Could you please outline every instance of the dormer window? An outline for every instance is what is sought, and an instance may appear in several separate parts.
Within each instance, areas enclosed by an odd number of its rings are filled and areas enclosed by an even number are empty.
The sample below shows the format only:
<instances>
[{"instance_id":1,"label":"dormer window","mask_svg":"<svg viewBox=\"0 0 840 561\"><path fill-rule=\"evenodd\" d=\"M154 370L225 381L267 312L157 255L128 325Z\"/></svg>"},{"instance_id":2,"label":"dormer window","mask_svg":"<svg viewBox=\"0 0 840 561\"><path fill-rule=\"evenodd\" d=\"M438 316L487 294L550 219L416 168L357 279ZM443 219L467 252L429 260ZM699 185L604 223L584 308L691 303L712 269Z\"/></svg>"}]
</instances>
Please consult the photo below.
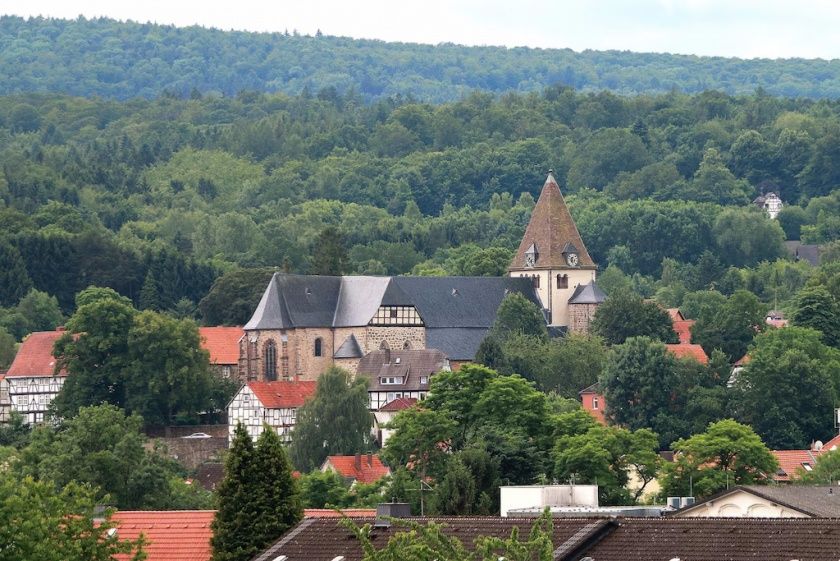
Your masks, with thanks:
<instances>
[{"instance_id":1,"label":"dormer window","mask_svg":"<svg viewBox=\"0 0 840 561\"><path fill-rule=\"evenodd\" d=\"M525 265L528 267L533 267L535 266L539 256L536 246L533 242L525 253Z\"/></svg>"},{"instance_id":2,"label":"dormer window","mask_svg":"<svg viewBox=\"0 0 840 561\"><path fill-rule=\"evenodd\" d=\"M380 377L380 383L384 385L398 385L403 384L403 376L398 376L396 377Z\"/></svg>"}]
</instances>

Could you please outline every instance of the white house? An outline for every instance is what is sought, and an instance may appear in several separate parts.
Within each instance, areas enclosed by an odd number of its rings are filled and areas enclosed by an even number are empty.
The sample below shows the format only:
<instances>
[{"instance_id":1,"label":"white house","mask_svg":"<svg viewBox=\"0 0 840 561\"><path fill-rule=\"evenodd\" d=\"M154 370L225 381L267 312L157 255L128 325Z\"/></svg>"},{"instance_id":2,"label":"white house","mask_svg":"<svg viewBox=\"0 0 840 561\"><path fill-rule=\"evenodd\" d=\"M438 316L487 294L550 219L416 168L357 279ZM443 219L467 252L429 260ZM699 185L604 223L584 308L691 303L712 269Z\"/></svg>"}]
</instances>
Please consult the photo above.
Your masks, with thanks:
<instances>
[{"instance_id":1,"label":"white house","mask_svg":"<svg viewBox=\"0 0 840 561\"><path fill-rule=\"evenodd\" d=\"M12 410L23 415L27 423L32 424L44 422L47 410L52 401L62 388L67 375L66 371L55 372L56 361L53 355L53 345L65 332L61 328L55 331L32 333L22 342L16 356L5 377L7 383Z\"/></svg>"},{"instance_id":2,"label":"white house","mask_svg":"<svg viewBox=\"0 0 840 561\"><path fill-rule=\"evenodd\" d=\"M254 440L262 433L264 423L271 427L287 442L291 440L291 432L296 422L297 410L315 393L317 381L283 381L261 382L252 381L241 387L228 406L229 435L232 442L235 428L240 422Z\"/></svg>"},{"instance_id":3,"label":"white house","mask_svg":"<svg viewBox=\"0 0 840 561\"><path fill-rule=\"evenodd\" d=\"M4 423L10 421L11 407L11 402L9 392L9 387L8 383L5 379L5 375L0 375L0 423Z\"/></svg>"},{"instance_id":4,"label":"white house","mask_svg":"<svg viewBox=\"0 0 840 561\"><path fill-rule=\"evenodd\" d=\"M792 485L746 485L731 488L685 508L676 511L672 516L681 517L708 517L791 518L835 518L840 516L840 491L833 487L827 486Z\"/></svg>"},{"instance_id":5,"label":"white house","mask_svg":"<svg viewBox=\"0 0 840 561\"><path fill-rule=\"evenodd\" d=\"M770 192L757 197L753 202L755 205L763 209L771 219L775 219L784 206L782 201L776 193Z\"/></svg>"}]
</instances>

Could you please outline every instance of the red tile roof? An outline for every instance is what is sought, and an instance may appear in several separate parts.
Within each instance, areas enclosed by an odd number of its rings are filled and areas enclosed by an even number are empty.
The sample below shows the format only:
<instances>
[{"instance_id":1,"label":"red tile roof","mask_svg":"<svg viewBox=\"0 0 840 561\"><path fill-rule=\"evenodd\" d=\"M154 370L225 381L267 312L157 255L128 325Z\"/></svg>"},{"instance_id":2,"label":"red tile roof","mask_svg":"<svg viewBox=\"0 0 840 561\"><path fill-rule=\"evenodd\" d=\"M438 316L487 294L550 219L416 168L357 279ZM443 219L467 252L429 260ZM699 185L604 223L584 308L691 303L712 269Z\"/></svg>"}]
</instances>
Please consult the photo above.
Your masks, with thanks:
<instances>
[{"instance_id":1,"label":"red tile roof","mask_svg":"<svg viewBox=\"0 0 840 561\"><path fill-rule=\"evenodd\" d=\"M313 381L274 381L272 382L249 382L247 385L256 396L265 408L271 409L288 408L296 408L301 406L316 393L317 382Z\"/></svg>"},{"instance_id":2,"label":"red tile roof","mask_svg":"<svg viewBox=\"0 0 840 561\"><path fill-rule=\"evenodd\" d=\"M737 361L734 364L734 366L744 366L748 364L751 360L751 357L747 354L742 357Z\"/></svg>"},{"instance_id":3,"label":"red tile roof","mask_svg":"<svg viewBox=\"0 0 840 561\"><path fill-rule=\"evenodd\" d=\"M822 452L831 451L833 447L840 450L840 435L837 435L823 445Z\"/></svg>"},{"instance_id":4,"label":"red tile roof","mask_svg":"<svg viewBox=\"0 0 840 561\"><path fill-rule=\"evenodd\" d=\"M239 359L239 341L244 333L242 327L218 327L199 327L202 347L210 353L210 363L221 365L230 365L237 364Z\"/></svg>"},{"instance_id":5,"label":"red tile roof","mask_svg":"<svg viewBox=\"0 0 840 561\"><path fill-rule=\"evenodd\" d=\"M679 308L668 308L667 311L669 315L674 322L685 320L685 319Z\"/></svg>"},{"instance_id":6,"label":"red tile roof","mask_svg":"<svg viewBox=\"0 0 840 561\"><path fill-rule=\"evenodd\" d=\"M148 542L144 549L147 556L145 561L209 561L212 552L210 542L212 534L210 526L215 514L214 510L194 511L120 511L114 514L113 519L117 528L117 536L122 539L136 539L142 533ZM128 555L116 556L120 561L130 559Z\"/></svg>"},{"instance_id":7,"label":"red tile roof","mask_svg":"<svg viewBox=\"0 0 840 561\"><path fill-rule=\"evenodd\" d=\"M324 463L324 468L331 468L343 477L355 480L361 483L371 483L377 481L383 477L390 474L389 468L382 463L378 455L372 455L370 464L366 453L359 456L328 456ZM355 464L359 460L360 468Z\"/></svg>"},{"instance_id":8,"label":"red tile roof","mask_svg":"<svg viewBox=\"0 0 840 561\"><path fill-rule=\"evenodd\" d=\"M816 456L820 453L809 450L773 450L772 453L776 458L780 467L779 471L774 475L773 479L777 481L790 481L794 478L798 478L805 470L804 465L814 466L816 462Z\"/></svg>"},{"instance_id":9,"label":"red tile roof","mask_svg":"<svg viewBox=\"0 0 840 561\"><path fill-rule=\"evenodd\" d=\"M673 330L677 333L680 343L691 343L692 334L691 333L691 328L694 324L696 320L679 320L677 321L673 321Z\"/></svg>"},{"instance_id":10,"label":"red tile roof","mask_svg":"<svg viewBox=\"0 0 840 561\"><path fill-rule=\"evenodd\" d=\"M346 508L338 512L332 509L304 509L304 518L339 518L343 515L353 518L374 518L377 512L375 508L368 509L362 508Z\"/></svg>"},{"instance_id":11,"label":"red tile roof","mask_svg":"<svg viewBox=\"0 0 840 561\"><path fill-rule=\"evenodd\" d=\"M13 362L6 374L7 377L49 377L54 375L55 361L53 354L53 344L65 333L64 329L46 332L35 332L29 335L21 344ZM58 375L66 377L67 372L62 370Z\"/></svg>"},{"instance_id":12,"label":"red tile roof","mask_svg":"<svg viewBox=\"0 0 840 561\"><path fill-rule=\"evenodd\" d=\"M404 410L409 408L416 404L418 400L415 398L409 398L401 397L393 400L380 407L379 411L384 412L396 412Z\"/></svg>"},{"instance_id":13,"label":"red tile roof","mask_svg":"<svg viewBox=\"0 0 840 561\"><path fill-rule=\"evenodd\" d=\"M667 344L666 349L671 352L679 358L684 358L688 357L693 359L702 364L708 364L708 357L702 347L696 344L691 344L682 343L678 344Z\"/></svg>"}]
</instances>

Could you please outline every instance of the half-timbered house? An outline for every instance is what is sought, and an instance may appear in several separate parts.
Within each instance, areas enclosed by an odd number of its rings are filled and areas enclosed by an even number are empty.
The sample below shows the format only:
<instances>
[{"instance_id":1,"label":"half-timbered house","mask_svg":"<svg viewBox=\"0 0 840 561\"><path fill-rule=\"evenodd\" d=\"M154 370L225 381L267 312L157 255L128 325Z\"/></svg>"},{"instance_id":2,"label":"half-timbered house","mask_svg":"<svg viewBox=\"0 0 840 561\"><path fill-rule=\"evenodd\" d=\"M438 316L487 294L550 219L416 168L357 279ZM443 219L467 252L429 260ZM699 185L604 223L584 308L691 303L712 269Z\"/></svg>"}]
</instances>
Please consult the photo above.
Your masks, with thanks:
<instances>
[{"instance_id":1,"label":"half-timbered house","mask_svg":"<svg viewBox=\"0 0 840 561\"><path fill-rule=\"evenodd\" d=\"M244 426L250 436L256 440L264 429L264 423L273 429L287 442L291 440L291 433L296 423L298 409L310 398L314 395L316 388L316 381L288 381L256 382L252 381L241 387L228 406L229 432L231 441L238 422Z\"/></svg>"}]
</instances>

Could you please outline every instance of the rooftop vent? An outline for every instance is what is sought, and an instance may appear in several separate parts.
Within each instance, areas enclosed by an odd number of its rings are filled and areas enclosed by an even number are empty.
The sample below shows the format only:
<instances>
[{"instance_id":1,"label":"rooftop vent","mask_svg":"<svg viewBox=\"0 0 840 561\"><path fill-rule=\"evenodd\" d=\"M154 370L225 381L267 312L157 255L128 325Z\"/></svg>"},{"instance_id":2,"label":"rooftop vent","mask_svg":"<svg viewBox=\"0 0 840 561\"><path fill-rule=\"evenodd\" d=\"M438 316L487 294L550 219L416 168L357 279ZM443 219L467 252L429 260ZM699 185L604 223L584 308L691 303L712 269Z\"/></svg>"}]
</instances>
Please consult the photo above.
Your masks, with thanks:
<instances>
[{"instance_id":1,"label":"rooftop vent","mask_svg":"<svg viewBox=\"0 0 840 561\"><path fill-rule=\"evenodd\" d=\"M390 527L390 520L385 518L406 518L411 516L410 504L406 503L380 503L377 507L376 520L373 526L383 528Z\"/></svg>"},{"instance_id":2,"label":"rooftop vent","mask_svg":"<svg viewBox=\"0 0 840 561\"><path fill-rule=\"evenodd\" d=\"M274 560L272 561L288 561L288 556L284 555L279 555L278 557L274 558Z\"/></svg>"},{"instance_id":3,"label":"rooftop vent","mask_svg":"<svg viewBox=\"0 0 840 561\"><path fill-rule=\"evenodd\" d=\"M458 296L459 294L459 292L457 288L453 288L452 291L452 296Z\"/></svg>"},{"instance_id":4,"label":"rooftop vent","mask_svg":"<svg viewBox=\"0 0 840 561\"><path fill-rule=\"evenodd\" d=\"M396 357L395 360L395 364L399 364L401 363L401 359L400 357Z\"/></svg>"}]
</instances>

